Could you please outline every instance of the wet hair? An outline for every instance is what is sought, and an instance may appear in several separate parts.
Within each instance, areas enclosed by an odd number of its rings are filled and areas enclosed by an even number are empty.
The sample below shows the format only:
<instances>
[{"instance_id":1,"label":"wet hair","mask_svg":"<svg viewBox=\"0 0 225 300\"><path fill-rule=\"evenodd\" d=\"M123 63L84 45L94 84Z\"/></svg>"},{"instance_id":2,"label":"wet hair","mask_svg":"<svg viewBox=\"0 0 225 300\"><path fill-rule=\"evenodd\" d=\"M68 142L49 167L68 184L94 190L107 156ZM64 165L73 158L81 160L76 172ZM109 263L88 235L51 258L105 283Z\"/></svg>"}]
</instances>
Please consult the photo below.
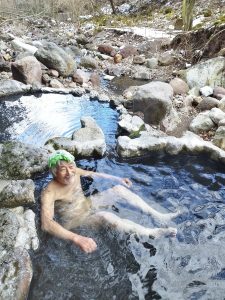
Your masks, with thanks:
<instances>
[{"instance_id":1,"label":"wet hair","mask_svg":"<svg viewBox=\"0 0 225 300\"><path fill-rule=\"evenodd\" d=\"M73 161L67 162L69 161L62 160L58 160L55 166L52 167L48 170L52 173L53 177L56 177L57 168L63 163L74 164L76 166L75 162Z\"/></svg>"}]
</instances>

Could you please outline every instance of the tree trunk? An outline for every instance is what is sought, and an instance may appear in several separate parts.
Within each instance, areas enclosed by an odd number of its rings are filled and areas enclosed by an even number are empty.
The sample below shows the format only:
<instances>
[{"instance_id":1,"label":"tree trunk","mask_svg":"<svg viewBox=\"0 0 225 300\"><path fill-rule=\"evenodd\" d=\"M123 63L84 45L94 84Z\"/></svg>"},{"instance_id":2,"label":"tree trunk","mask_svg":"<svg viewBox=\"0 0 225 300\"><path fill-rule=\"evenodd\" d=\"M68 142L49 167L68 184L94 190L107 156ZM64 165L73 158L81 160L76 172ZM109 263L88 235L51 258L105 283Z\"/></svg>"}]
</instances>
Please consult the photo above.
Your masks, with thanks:
<instances>
[{"instance_id":1,"label":"tree trunk","mask_svg":"<svg viewBox=\"0 0 225 300\"><path fill-rule=\"evenodd\" d=\"M116 12L113 0L109 0L110 2L113 13L114 14L116 14Z\"/></svg>"},{"instance_id":2,"label":"tree trunk","mask_svg":"<svg viewBox=\"0 0 225 300\"><path fill-rule=\"evenodd\" d=\"M185 31L188 31L192 29L193 17L193 10L195 2L195 0L183 0L182 3L182 11L183 27Z\"/></svg>"}]
</instances>

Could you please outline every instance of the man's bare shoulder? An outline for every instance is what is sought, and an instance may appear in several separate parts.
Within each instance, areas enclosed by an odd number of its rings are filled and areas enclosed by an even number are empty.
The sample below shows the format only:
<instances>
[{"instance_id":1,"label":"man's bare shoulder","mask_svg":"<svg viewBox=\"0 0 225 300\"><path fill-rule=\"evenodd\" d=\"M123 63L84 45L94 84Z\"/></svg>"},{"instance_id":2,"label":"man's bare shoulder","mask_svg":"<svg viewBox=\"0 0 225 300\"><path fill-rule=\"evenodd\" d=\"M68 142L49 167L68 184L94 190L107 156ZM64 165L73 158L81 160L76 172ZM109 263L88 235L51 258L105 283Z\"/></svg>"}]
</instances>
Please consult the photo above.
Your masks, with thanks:
<instances>
[{"instance_id":1,"label":"man's bare shoulder","mask_svg":"<svg viewBox=\"0 0 225 300\"><path fill-rule=\"evenodd\" d=\"M51 200L52 198L52 201L55 197L56 189L56 184L54 180L50 181L42 190L41 197L42 201L47 199Z\"/></svg>"}]
</instances>

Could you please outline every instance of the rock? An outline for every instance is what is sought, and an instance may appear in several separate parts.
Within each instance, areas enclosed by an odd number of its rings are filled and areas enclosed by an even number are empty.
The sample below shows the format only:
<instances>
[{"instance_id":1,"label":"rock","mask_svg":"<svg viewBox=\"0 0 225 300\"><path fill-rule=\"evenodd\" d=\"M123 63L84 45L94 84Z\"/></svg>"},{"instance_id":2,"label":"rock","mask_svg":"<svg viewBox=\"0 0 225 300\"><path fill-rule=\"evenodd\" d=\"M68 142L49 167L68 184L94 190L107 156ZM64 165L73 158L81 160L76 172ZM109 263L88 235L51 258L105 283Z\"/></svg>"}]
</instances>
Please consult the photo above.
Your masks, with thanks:
<instances>
[{"instance_id":1,"label":"rock","mask_svg":"<svg viewBox=\"0 0 225 300\"><path fill-rule=\"evenodd\" d=\"M110 99L108 95L104 93L100 93L98 99L99 102L110 102Z\"/></svg>"},{"instance_id":2,"label":"rock","mask_svg":"<svg viewBox=\"0 0 225 300\"><path fill-rule=\"evenodd\" d=\"M177 18L175 21L174 26L174 30L182 30L183 26L183 19L181 18Z\"/></svg>"},{"instance_id":3,"label":"rock","mask_svg":"<svg viewBox=\"0 0 225 300\"><path fill-rule=\"evenodd\" d=\"M63 88L64 86L59 80L55 79L51 79L49 83L49 86L55 88Z\"/></svg>"},{"instance_id":4,"label":"rock","mask_svg":"<svg viewBox=\"0 0 225 300\"><path fill-rule=\"evenodd\" d=\"M213 91L213 97L218 98L216 99L221 100L224 96L225 98L225 88L217 86L216 86Z\"/></svg>"},{"instance_id":5,"label":"rock","mask_svg":"<svg viewBox=\"0 0 225 300\"><path fill-rule=\"evenodd\" d=\"M87 83L89 81L90 77L90 75L86 72L84 70L78 69L77 70L75 74L74 73L72 77L73 81L81 85L83 85L83 83Z\"/></svg>"},{"instance_id":6,"label":"rock","mask_svg":"<svg viewBox=\"0 0 225 300\"><path fill-rule=\"evenodd\" d=\"M145 61L146 67L147 67L151 69L157 68L158 64L158 59L156 58L149 58L151 59L146 59L146 63Z\"/></svg>"},{"instance_id":7,"label":"rock","mask_svg":"<svg viewBox=\"0 0 225 300\"><path fill-rule=\"evenodd\" d=\"M216 57L200 63L195 65L190 68L186 70L183 70L183 75L185 80L189 86L191 88L196 87L200 88L206 85L208 85L212 87L220 85L220 84L223 79L224 74L225 62L224 57Z\"/></svg>"},{"instance_id":8,"label":"rock","mask_svg":"<svg viewBox=\"0 0 225 300\"><path fill-rule=\"evenodd\" d=\"M125 157L133 157L145 155L152 152L159 151L164 151L170 154L175 155L183 151L187 151L191 153L207 153L212 159L219 160L223 162L225 161L225 152L211 143L212 142L205 141L201 138L195 134L191 132L186 132L185 135L180 138L178 138L171 136L153 136L150 132L142 131L140 137L135 139L131 139L126 136L120 136L117 141L117 151L120 156Z\"/></svg>"},{"instance_id":9,"label":"rock","mask_svg":"<svg viewBox=\"0 0 225 300\"><path fill-rule=\"evenodd\" d=\"M201 102L197 105L197 109L199 109L201 111L207 110L211 110L212 108L220 106L219 105L219 100L216 99L212 97L204 97Z\"/></svg>"},{"instance_id":10,"label":"rock","mask_svg":"<svg viewBox=\"0 0 225 300\"><path fill-rule=\"evenodd\" d=\"M48 69L48 74L53 77L58 78L59 76L59 72L57 70L51 69L49 71Z\"/></svg>"},{"instance_id":11,"label":"rock","mask_svg":"<svg viewBox=\"0 0 225 300\"><path fill-rule=\"evenodd\" d=\"M197 87L193 87L193 88L189 90L188 94L194 96L198 97L199 95L200 97L200 89Z\"/></svg>"},{"instance_id":12,"label":"rock","mask_svg":"<svg viewBox=\"0 0 225 300\"><path fill-rule=\"evenodd\" d=\"M16 243L16 239L19 231L20 225L18 220L16 216L13 212L8 209L0 209L0 229L1 227L0 234L0 251L1 255L3 250L4 251L14 249ZM1 272L1 267L0 270Z\"/></svg>"},{"instance_id":13,"label":"rock","mask_svg":"<svg viewBox=\"0 0 225 300\"><path fill-rule=\"evenodd\" d=\"M0 98L4 98L3 97L16 95L25 94L30 91L31 87L30 85L26 85L22 83L15 80L3 80L5 81L1 81L0 90Z\"/></svg>"},{"instance_id":14,"label":"rock","mask_svg":"<svg viewBox=\"0 0 225 300\"><path fill-rule=\"evenodd\" d=\"M14 79L23 83L28 84L40 84L42 80L42 73L41 66L39 62L35 57L31 56L28 56L24 58L17 61L13 63L11 63L12 74L13 78Z\"/></svg>"},{"instance_id":15,"label":"rock","mask_svg":"<svg viewBox=\"0 0 225 300\"><path fill-rule=\"evenodd\" d=\"M217 124L222 120L225 119L225 113L221 110L218 108L212 108L209 113L209 116L214 123Z\"/></svg>"},{"instance_id":16,"label":"rock","mask_svg":"<svg viewBox=\"0 0 225 300\"><path fill-rule=\"evenodd\" d=\"M100 87L101 81L100 77L98 73L95 72L91 74L90 77L90 82L91 82L93 87Z\"/></svg>"},{"instance_id":17,"label":"rock","mask_svg":"<svg viewBox=\"0 0 225 300\"><path fill-rule=\"evenodd\" d=\"M33 55L38 49L37 47L27 44L26 44L24 40L20 38L15 38L15 39L11 41L11 44L14 50L20 51L23 50L27 52L28 52Z\"/></svg>"},{"instance_id":18,"label":"rock","mask_svg":"<svg viewBox=\"0 0 225 300\"><path fill-rule=\"evenodd\" d=\"M115 50L111 45L107 44L100 44L98 47L98 51L103 54L104 54L114 57L116 55L116 51Z\"/></svg>"},{"instance_id":19,"label":"rock","mask_svg":"<svg viewBox=\"0 0 225 300\"><path fill-rule=\"evenodd\" d=\"M105 75L104 78L104 80L106 80L110 81L114 79L115 77L116 76Z\"/></svg>"},{"instance_id":20,"label":"rock","mask_svg":"<svg viewBox=\"0 0 225 300\"><path fill-rule=\"evenodd\" d=\"M147 84L133 88L133 94L130 99L130 100L125 102L125 107L129 107L130 103L133 107L133 111L141 111L144 115L144 119L145 123L152 124L159 124L165 116L171 110L172 104L173 90L171 86L167 83L156 81L154 81Z\"/></svg>"},{"instance_id":21,"label":"rock","mask_svg":"<svg viewBox=\"0 0 225 300\"><path fill-rule=\"evenodd\" d=\"M223 111L225 112L225 96L219 101L219 105L218 108L219 108Z\"/></svg>"},{"instance_id":22,"label":"rock","mask_svg":"<svg viewBox=\"0 0 225 300\"><path fill-rule=\"evenodd\" d=\"M175 96L177 94L187 94L189 90L189 88L186 82L181 79L177 77L173 79L168 83L172 86Z\"/></svg>"},{"instance_id":23,"label":"rock","mask_svg":"<svg viewBox=\"0 0 225 300\"><path fill-rule=\"evenodd\" d=\"M223 56L224 58L225 54L225 48L223 48L218 52L218 56Z\"/></svg>"},{"instance_id":24,"label":"rock","mask_svg":"<svg viewBox=\"0 0 225 300\"><path fill-rule=\"evenodd\" d=\"M122 58L126 58L130 56L134 56L139 54L138 51L139 50L135 47L131 45L127 45L125 46L120 50L119 54L123 55L122 56Z\"/></svg>"},{"instance_id":25,"label":"rock","mask_svg":"<svg viewBox=\"0 0 225 300\"><path fill-rule=\"evenodd\" d=\"M6 142L0 145L0 179L29 179L32 175L48 170L47 164L49 153L47 149L43 148L39 148L16 141Z\"/></svg>"},{"instance_id":26,"label":"rock","mask_svg":"<svg viewBox=\"0 0 225 300\"><path fill-rule=\"evenodd\" d=\"M65 77L73 74L76 68L76 65L74 59L69 55L61 48L59 47L54 43L50 42L46 42L43 46L38 49L34 54L37 59L47 67L50 69L53 69L58 71L60 75Z\"/></svg>"},{"instance_id":27,"label":"rock","mask_svg":"<svg viewBox=\"0 0 225 300\"><path fill-rule=\"evenodd\" d=\"M116 63L116 64L121 62L123 58L121 54L117 53L114 57L114 63Z\"/></svg>"},{"instance_id":28,"label":"rock","mask_svg":"<svg viewBox=\"0 0 225 300\"><path fill-rule=\"evenodd\" d=\"M20 206L27 205L35 203L34 195L34 191L35 187L33 182L30 178L26 180L13 180L9 182L9 184L4 187L0 192L0 208L4 207L6 208L10 208Z\"/></svg>"},{"instance_id":29,"label":"rock","mask_svg":"<svg viewBox=\"0 0 225 300\"><path fill-rule=\"evenodd\" d=\"M112 76L121 77L123 75L128 75L131 71L131 70L130 66L125 65L123 64L119 64L121 65L116 65L108 67L107 71L108 75Z\"/></svg>"},{"instance_id":30,"label":"rock","mask_svg":"<svg viewBox=\"0 0 225 300\"><path fill-rule=\"evenodd\" d=\"M166 52L158 56L158 64L162 66L168 66L174 63L174 59L175 60L173 55L170 51L166 51Z\"/></svg>"},{"instance_id":31,"label":"rock","mask_svg":"<svg viewBox=\"0 0 225 300\"><path fill-rule=\"evenodd\" d=\"M133 64L140 64L141 65L145 63L145 56L143 55L137 55L133 57Z\"/></svg>"},{"instance_id":32,"label":"rock","mask_svg":"<svg viewBox=\"0 0 225 300\"><path fill-rule=\"evenodd\" d=\"M136 116L132 116L129 114L122 114L120 118L121 119L118 123L119 127L124 131L129 134L135 132L139 131L141 129L145 130L145 124L143 120L139 117L135 115Z\"/></svg>"},{"instance_id":33,"label":"rock","mask_svg":"<svg viewBox=\"0 0 225 300\"><path fill-rule=\"evenodd\" d=\"M73 134L73 141L77 142L79 144L79 148L78 152L84 156L91 156L93 155L102 156L105 154L106 148L105 137L103 132L99 126L98 126L93 118L89 117L84 117L82 118L81 119L81 124L82 128L77 130Z\"/></svg>"},{"instance_id":34,"label":"rock","mask_svg":"<svg viewBox=\"0 0 225 300\"><path fill-rule=\"evenodd\" d=\"M82 128L76 131L73 135L73 141L68 138L60 137L52 139L47 142L48 145L52 145L56 149L60 149L58 148L64 149L76 156L81 157L89 157L98 156L102 157L105 153L106 149L106 145L104 135L100 127L96 123L93 118L89 117L85 117L81 119Z\"/></svg>"},{"instance_id":35,"label":"rock","mask_svg":"<svg viewBox=\"0 0 225 300\"><path fill-rule=\"evenodd\" d=\"M1 264L0 273L0 299L8 300L13 299L27 299L28 294L31 280L33 274L32 269L32 265L30 257L27 251L18 248L13 251L11 250L3 253L0 257L0 266Z\"/></svg>"},{"instance_id":36,"label":"rock","mask_svg":"<svg viewBox=\"0 0 225 300\"><path fill-rule=\"evenodd\" d=\"M225 126L225 119L223 119L219 121L218 126L219 128L221 126Z\"/></svg>"},{"instance_id":37,"label":"rock","mask_svg":"<svg viewBox=\"0 0 225 300\"><path fill-rule=\"evenodd\" d=\"M77 43L81 45L85 45L89 43L89 39L87 37L86 38L84 34L81 34L77 36L76 39Z\"/></svg>"},{"instance_id":38,"label":"rock","mask_svg":"<svg viewBox=\"0 0 225 300\"><path fill-rule=\"evenodd\" d=\"M82 57L80 61L79 66L90 69L97 69L98 67L98 63L95 59L90 56L84 56L86 57Z\"/></svg>"},{"instance_id":39,"label":"rock","mask_svg":"<svg viewBox=\"0 0 225 300\"><path fill-rule=\"evenodd\" d=\"M194 119L193 119L190 125L189 129L195 133L200 133L205 131L207 132L215 127L215 125L212 120L209 116L209 111L198 114Z\"/></svg>"},{"instance_id":40,"label":"rock","mask_svg":"<svg viewBox=\"0 0 225 300\"><path fill-rule=\"evenodd\" d=\"M48 84L50 82L51 78L48 74L43 74L42 77L42 81L44 84Z\"/></svg>"},{"instance_id":41,"label":"rock","mask_svg":"<svg viewBox=\"0 0 225 300\"><path fill-rule=\"evenodd\" d=\"M150 80L151 78L151 74L148 69L149 68L147 68L143 66L139 66L135 68L132 72L132 73L131 77L135 79L146 80Z\"/></svg>"},{"instance_id":42,"label":"rock","mask_svg":"<svg viewBox=\"0 0 225 300\"><path fill-rule=\"evenodd\" d=\"M225 150L225 126L220 126L216 131L215 135L212 142L213 142L213 144L222 149Z\"/></svg>"},{"instance_id":43,"label":"rock","mask_svg":"<svg viewBox=\"0 0 225 300\"><path fill-rule=\"evenodd\" d=\"M213 88L209 86L205 86L201 88L200 89L200 94L206 97L213 95Z\"/></svg>"},{"instance_id":44,"label":"rock","mask_svg":"<svg viewBox=\"0 0 225 300\"><path fill-rule=\"evenodd\" d=\"M4 61L0 61L0 72L11 72L11 64L8 62Z\"/></svg>"}]
</instances>

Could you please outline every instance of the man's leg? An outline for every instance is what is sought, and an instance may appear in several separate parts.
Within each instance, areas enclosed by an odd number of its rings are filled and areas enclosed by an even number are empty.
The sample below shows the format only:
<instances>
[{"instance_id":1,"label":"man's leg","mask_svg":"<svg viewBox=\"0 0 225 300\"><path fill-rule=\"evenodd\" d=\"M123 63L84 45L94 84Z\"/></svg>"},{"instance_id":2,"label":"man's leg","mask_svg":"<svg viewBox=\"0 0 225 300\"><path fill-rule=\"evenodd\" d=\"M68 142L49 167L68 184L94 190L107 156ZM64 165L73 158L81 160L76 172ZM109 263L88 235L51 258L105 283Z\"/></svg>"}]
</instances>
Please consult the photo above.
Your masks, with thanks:
<instances>
[{"instance_id":1,"label":"man's leg","mask_svg":"<svg viewBox=\"0 0 225 300\"><path fill-rule=\"evenodd\" d=\"M138 235L151 237L157 238L163 236L171 236L175 237L177 232L177 229L172 227L166 228L148 228L141 225L135 223L127 219L122 219L110 212L109 212L101 211L103 212L98 212L93 215L90 217L88 222L94 223L100 225L103 223L109 224L111 227L123 232L130 233L137 233Z\"/></svg>"},{"instance_id":2,"label":"man's leg","mask_svg":"<svg viewBox=\"0 0 225 300\"><path fill-rule=\"evenodd\" d=\"M151 207L140 197L125 187L121 185L118 185L114 187L93 196L92 195L94 202L94 206L104 207L103 203L106 205L110 205L114 202L125 201L130 205L138 209L142 212L150 215L157 221L162 224L164 224L179 215L179 212L173 213L168 213L164 214L157 211Z\"/></svg>"}]
</instances>

